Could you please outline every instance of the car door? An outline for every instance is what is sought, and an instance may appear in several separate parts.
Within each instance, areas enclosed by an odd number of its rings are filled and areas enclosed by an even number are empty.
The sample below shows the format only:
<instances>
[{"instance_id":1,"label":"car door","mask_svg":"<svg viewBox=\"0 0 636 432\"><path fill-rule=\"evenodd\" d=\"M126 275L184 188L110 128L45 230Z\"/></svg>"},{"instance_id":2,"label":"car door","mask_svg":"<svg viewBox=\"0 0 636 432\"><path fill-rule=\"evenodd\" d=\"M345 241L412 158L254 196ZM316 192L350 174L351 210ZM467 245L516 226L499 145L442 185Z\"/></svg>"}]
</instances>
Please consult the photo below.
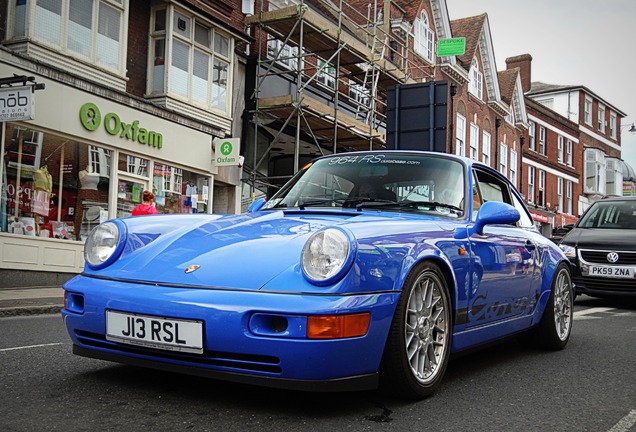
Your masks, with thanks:
<instances>
[{"instance_id":1,"label":"car door","mask_svg":"<svg viewBox=\"0 0 636 432\"><path fill-rule=\"evenodd\" d=\"M469 296L467 327L481 326L522 315L527 312L532 303L531 296L535 262L536 246L532 239L533 235L524 225L533 224L523 207L523 216L519 223L512 225L487 225L482 235L474 233L470 239L471 252L474 257L473 279ZM474 173L473 188L473 218L484 201L501 201L515 206L514 199L507 182L494 173L476 169Z\"/></svg>"}]
</instances>

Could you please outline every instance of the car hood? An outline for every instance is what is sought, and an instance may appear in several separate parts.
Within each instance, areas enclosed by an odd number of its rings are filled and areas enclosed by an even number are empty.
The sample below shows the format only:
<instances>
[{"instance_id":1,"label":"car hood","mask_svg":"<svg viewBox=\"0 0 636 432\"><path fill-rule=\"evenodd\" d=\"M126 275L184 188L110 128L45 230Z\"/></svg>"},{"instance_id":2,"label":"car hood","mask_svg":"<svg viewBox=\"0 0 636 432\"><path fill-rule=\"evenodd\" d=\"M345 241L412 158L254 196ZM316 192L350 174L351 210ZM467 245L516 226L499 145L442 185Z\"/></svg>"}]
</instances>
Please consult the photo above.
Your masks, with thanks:
<instances>
[{"instance_id":1,"label":"car hood","mask_svg":"<svg viewBox=\"0 0 636 432\"><path fill-rule=\"evenodd\" d=\"M252 290L260 289L282 272L301 274L299 265L302 248L312 233L329 226L341 226L350 231L355 237L358 243L377 244L374 238L382 237L381 243L390 235L393 244L402 242L407 236L412 244L415 232L451 231L453 226L439 226L438 218L416 217L405 214L374 212L347 212L276 211L224 216L214 215L170 215L148 216L123 219L128 231L126 244L120 258L111 265L101 270L92 270L87 266L84 273L113 279L155 283L193 286L219 287ZM286 290L301 291L300 287L288 286ZM303 283L302 278L296 278L295 283ZM185 270L197 267L193 272Z\"/></svg>"},{"instance_id":2,"label":"car hood","mask_svg":"<svg viewBox=\"0 0 636 432\"><path fill-rule=\"evenodd\" d=\"M629 251L636 251L636 244L633 239L636 231L623 229L601 229L575 228L563 237L560 243L584 249L622 250Z\"/></svg>"}]
</instances>

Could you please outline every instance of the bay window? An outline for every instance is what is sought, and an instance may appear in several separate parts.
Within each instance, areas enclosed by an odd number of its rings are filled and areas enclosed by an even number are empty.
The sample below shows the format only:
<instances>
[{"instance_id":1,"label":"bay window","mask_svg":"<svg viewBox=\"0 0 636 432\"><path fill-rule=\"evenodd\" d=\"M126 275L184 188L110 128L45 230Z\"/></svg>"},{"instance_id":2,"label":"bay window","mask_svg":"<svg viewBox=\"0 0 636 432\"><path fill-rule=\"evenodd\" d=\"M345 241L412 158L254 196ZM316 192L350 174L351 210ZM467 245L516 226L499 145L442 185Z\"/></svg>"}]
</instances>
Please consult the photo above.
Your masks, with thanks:
<instances>
[{"instance_id":1,"label":"bay window","mask_svg":"<svg viewBox=\"0 0 636 432\"><path fill-rule=\"evenodd\" d=\"M41 57L45 62L57 60L80 73L86 65L74 63L69 60L77 60L94 65L104 70L124 78L126 71L126 36L128 0L13 0L10 4L10 30L7 38L9 43L21 41L25 36L28 40L27 44L16 45L17 51L23 51L36 58ZM46 47L50 52L30 48L31 43Z\"/></svg>"},{"instance_id":2,"label":"bay window","mask_svg":"<svg viewBox=\"0 0 636 432\"><path fill-rule=\"evenodd\" d=\"M221 30L216 28L210 23L171 6L153 10L151 28L151 64L149 82L149 91L154 94L172 96L201 108L217 110L229 115L231 103L230 77L232 72L232 64L233 40Z\"/></svg>"}]
</instances>

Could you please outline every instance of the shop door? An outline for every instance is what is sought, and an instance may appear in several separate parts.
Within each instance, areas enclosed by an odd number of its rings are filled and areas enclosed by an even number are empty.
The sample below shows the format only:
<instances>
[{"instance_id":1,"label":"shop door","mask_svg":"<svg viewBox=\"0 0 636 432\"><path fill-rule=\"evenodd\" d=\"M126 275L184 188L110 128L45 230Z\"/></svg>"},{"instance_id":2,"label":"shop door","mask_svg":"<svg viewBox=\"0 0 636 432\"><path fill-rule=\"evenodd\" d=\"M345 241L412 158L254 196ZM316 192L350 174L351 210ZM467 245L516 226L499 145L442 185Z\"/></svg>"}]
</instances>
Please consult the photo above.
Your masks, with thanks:
<instances>
[{"instance_id":1,"label":"shop door","mask_svg":"<svg viewBox=\"0 0 636 432\"><path fill-rule=\"evenodd\" d=\"M148 182L145 180L126 176L120 174L119 176L117 198L117 218L130 216L134 207L142 203L142 199L143 191L148 188Z\"/></svg>"}]
</instances>

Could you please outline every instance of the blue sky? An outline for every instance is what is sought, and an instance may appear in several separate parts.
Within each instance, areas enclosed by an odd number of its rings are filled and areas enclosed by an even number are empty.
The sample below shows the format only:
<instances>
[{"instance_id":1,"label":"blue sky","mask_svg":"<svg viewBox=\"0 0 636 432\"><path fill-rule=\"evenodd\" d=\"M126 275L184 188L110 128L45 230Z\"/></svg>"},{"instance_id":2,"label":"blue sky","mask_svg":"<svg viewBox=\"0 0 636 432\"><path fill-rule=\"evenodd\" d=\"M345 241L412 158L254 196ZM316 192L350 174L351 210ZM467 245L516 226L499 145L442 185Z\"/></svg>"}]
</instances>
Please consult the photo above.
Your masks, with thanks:
<instances>
[{"instance_id":1,"label":"blue sky","mask_svg":"<svg viewBox=\"0 0 636 432\"><path fill-rule=\"evenodd\" d=\"M622 121L623 126L636 122L636 0L536 0L532 1L510 0L446 0L451 20L484 13L488 13L498 71L506 68L505 58L527 53L532 56L532 80L565 85L583 85L628 115ZM628 126L622 128L623 159L636 170L636 134L629 134Z\"/></svg>"}]
</instances>

